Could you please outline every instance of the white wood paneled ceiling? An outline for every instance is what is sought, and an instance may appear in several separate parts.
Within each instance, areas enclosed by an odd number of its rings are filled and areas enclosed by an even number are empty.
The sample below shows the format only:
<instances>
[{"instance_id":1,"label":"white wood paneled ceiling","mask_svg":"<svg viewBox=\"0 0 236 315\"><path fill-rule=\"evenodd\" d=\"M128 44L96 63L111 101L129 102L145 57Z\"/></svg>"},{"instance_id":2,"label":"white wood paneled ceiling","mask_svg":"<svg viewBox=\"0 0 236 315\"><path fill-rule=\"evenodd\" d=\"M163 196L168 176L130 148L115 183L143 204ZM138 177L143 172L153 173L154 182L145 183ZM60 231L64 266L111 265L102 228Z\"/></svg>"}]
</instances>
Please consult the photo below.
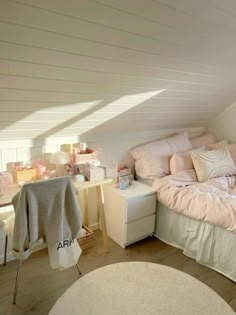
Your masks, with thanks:
<instances>
[{"instance_id":1,"label":"white wood paneled ceiling","mask_svg":"<svg viewBox=\"0 0 236 315\"><path fill-rule=\"evenodd\" d=\"M31 138L33 139L51 137L80 135L89 133L104 134L110 132L192 127L205 126L235 101L236 97L235 83L236 79L236 0L68 0L0 0L0 140Z\"/></svg>"}]
</instances>

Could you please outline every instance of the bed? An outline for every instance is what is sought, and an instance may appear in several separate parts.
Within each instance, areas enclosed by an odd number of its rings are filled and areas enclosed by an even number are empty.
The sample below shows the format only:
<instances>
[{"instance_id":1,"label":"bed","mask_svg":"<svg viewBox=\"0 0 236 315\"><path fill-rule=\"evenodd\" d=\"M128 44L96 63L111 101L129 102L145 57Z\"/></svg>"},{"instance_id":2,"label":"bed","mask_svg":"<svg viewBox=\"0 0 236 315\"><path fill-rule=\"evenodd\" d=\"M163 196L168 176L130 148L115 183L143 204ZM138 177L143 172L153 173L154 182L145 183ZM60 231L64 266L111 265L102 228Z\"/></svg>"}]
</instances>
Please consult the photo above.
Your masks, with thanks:
<instances>
[{"instance_id":1,"label":"bed","mask_svg":"<svg viewBox=\"0 0 236 315\"><path fill-rule=\"evenodd\" d=\"M159 202L158 201L157 208L156 225L154 235L159 239L168 244L183 250L183 254L194 259L199 263L204 265L222 274L235 282L236 282L236 233L228 231L220 227L204 222L187 217L178 213Z\"/></svg>"},{"instance_id":2,"label":"bed","mask_svg":"<svg viewBox=\"0 0 236 315\"><path fill-rule=\"evenodd\" d=\"M196 169L186 170L171 175L170 169L168 174L163 174L160 176L148 176L140 171L138 163L135 163L135 168L137 164L138 174L137 179L156 188L157 192L157 210L156 223L154 235L165 243L174 246L183 250L183 254L196 260L197 262L217 271L235 282L236 282L236 175L235 160L229 170L227 167L226 176L218 176L222 174L219 174L211 179L203 180L199 183L196 174ZM195 197L186 198L186 192L184 189L192 190L192 184L196 186L199 191L195 191ZM212 199L213 203L207 206L206 195L208 199ZM190 173L193 183L188 182ZM137 156L131 154L136 162L137 162ZM146 149L141 152L151 152ZM184 192L180 192L183 185ZM197 202L199 195L199 208ZM171 152L170 156L176 153ZM176 205L179 203L179 210ZM148 172L146 167L145 172Z\"/></svg>"}]
</instances>

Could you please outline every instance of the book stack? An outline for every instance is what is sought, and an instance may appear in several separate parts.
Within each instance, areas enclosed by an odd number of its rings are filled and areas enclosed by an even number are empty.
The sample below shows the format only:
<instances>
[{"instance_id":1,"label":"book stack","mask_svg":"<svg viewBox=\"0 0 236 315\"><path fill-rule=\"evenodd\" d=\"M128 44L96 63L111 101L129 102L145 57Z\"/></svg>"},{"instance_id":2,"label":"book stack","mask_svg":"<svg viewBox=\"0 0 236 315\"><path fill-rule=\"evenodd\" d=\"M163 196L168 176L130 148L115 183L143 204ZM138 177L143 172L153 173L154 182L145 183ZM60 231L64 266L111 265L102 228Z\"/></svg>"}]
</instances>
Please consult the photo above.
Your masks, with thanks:
<instances>
[{"instance_id":1,"label":"book stack","mask_svg":"<svg viewBox=\"0 0 236 315\"><path fill-rule=\"evenodd\" d=\"M118 171L119 182L124 181L130 185L134 179L134 175L131 172L131 168L123 167L125 168L119 168Z\"/></svg>"}]
</instances>

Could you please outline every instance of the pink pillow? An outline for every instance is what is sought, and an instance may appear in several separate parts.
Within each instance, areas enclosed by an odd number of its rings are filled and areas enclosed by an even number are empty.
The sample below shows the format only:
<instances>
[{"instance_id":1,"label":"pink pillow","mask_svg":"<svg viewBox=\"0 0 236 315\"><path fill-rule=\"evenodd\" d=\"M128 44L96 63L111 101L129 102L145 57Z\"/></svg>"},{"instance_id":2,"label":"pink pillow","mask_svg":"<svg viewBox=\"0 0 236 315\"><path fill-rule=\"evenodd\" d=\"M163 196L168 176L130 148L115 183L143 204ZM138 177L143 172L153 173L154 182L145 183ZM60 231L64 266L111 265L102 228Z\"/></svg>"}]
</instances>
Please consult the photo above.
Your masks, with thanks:
<instances>
[{"instance_id":1,"label":"pink pillow","mask_svg":"<svg viewBox=\"0 0 236 315\"><path fill-rule=\"evenodd\" d=\"M208 147L210 150L217 149L226 148L228 149L235 164L236 164L236 144L228 144L223 141L222 141L218 142L219 143L209 145Z\"/></svg>"},{"instance_id":2,"label":"pink pillow","mask_svg":"<svg viewBox=\"0 0 236 315\"><path fill-rule=\"evenodd\" d=\"M170 171L172 175L176 173L184 170L193 169L193 165L189 150L185 152L176 153L171 157L170 162Z\"/></svg>"},{"instance_id":3,"label":"pink pillow","mask_svg":"<svg viewBox=\"0 0 236 315\"><path fill-rule=\"evenodd\" d=\"M206 133L201 136L195 137L191 139L190 140L193 148L197 148L203 146L208 146L208 145L216 143L217 141L216 136L211 133Z\"/></svg>"},{"instance_id":4,"label":"pink pillow","mask_svg":"<svg viewBox=\"0 0 236 315\"><path fill-rule=\"evenodd\" d=\"M218 142L213 144L210 144L206 147L211 150L213 149L217 149L227 147L225 146L229 143L228 142L225 138L224 140L222 140Z\"/></svg>"},{"instance_id":5,"label":"pink pillow","mask_svg":"<svg viewBox=\"0 0 236 315\"><path fill-rule=\"evenodd\" d=\"M192 148L190 141L189 141L187 133L183 133L167 138L166 138L149 143L142 145L131 150L130 154L134 158L135 162L135 168L137 175L143 177L143 178L154 179L157 177L162 177L170 174L170 169L169 165L170 157L176 152L184 151L188 150Z\"/></svg>"},{"instance_id":6,"label":"pink pillow","mask_svg":"<svg viewBox=\"0 0 236 315\"><path fill-rule=\"evenodd\" d=\"M171 157L170 162L170 171L172 175L178 172L194 168L192 160L190 153L191 151L188 151L184 152L180 152L176 153ZM205 147L201 147L194 150L193 151L198 150L205 150Z\"/></svg>"}]
</instances>

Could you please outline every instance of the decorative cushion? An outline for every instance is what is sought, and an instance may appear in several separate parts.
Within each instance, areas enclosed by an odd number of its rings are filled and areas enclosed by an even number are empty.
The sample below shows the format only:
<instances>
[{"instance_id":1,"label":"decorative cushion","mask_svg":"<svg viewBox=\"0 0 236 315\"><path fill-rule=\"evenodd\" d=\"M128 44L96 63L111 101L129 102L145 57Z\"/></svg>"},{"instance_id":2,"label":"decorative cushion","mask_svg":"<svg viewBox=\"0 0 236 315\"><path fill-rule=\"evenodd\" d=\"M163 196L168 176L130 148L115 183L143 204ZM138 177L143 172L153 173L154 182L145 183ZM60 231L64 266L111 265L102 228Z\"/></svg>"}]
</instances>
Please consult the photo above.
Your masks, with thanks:
<instances>
[{"instance_id":1,"label":"decorative cushion","mask_svg":"<svg viewBox=\"0 0 236 315\"><path fill-rule=\"evenodd\" d=\"M170 169L169 165L170 157L176 152L184 151L188 150L192 148L190 141L186 132L171 137L162 139L149 143L139 146L133 149L130 153L135 161L135 168L137 175L143 177L143 178L154 179L157 177L162 177L170 174Z\"/></svg>"},{"instance_id":2,"label":"decorative cushion","mask_svg":"<svg viewBox=\"0 0 236 315\"><path fill-rule=\"evenodd\" d=\"M211 133L206 133L201 136L195 137L191 139L190 140L193 148L197 148L203 146L208 146L208 145L216 143L217 141L216 136Z\"/></svg>"},{"instance_id":3,"label":"decorative cushion","mask_svg":"<svg viewBox=\"0 0 236 315\"><path fill-rule=\"evenodd\" d=\"M222 149L206 151L192 151L190 152L193 163L199 182L202 182L212 178L224 176L230 176L236 174L236 168L234 162L228 149L224 148Z\"/></svg>"},{"instance_id":4,"label":"decorative cushion","mask_svg":"<svg viewBox=\"0 0 236 315\"><path fill-rule=\"evenodd\" d=\"M182 152L174 153L170 160L170 171L172 175L178 172L194 168L192 160L190 153L190 151L184 151L186 152ZM205 148L206 147L202 147L195 149L196 150L204 150Z\"/></svg>"},{"instance_id":5,"label":"decorative cushion","mask_svg":"<svg viewBox=\"0 0 236 315\"><path fill-rule=\"evenodd\" d=\"M235 164L236 164L236 144L228 144L224 142L227 140L225 140L218 142L219 143L209 145L208 147L210 150L214 149L227 148L230 152L232 158Z\"/></svg>"}]
</instances>

